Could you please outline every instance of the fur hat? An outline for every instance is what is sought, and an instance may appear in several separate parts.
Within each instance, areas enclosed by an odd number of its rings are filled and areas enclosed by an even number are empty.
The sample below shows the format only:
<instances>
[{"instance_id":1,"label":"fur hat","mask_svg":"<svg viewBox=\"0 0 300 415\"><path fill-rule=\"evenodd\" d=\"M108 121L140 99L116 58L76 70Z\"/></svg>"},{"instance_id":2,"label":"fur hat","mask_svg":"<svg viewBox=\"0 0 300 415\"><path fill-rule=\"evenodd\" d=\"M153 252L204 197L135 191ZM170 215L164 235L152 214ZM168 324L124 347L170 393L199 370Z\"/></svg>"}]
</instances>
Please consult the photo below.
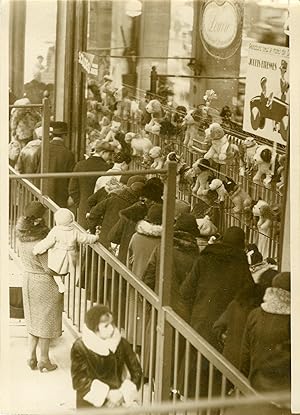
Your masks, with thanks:
<instances>
[{"instance_id":1,"label":"fur hat","mask_svg":"<svg viewBox=\"0 0 300 415\"><path fill-rule=\"evenodd\" d=\"M145 183L145 176L139 175L133 175L135 176L130 176L127 182L127 186L130 187L131 187L132 184L140 182L138 183Z\"/></svg>"},{"instance_id":2,"label":"fur hat","mask_svg":"<svg viewBox=\"0 0 300 415\"><path fill-rule=\"evenodd\" d=\"M211 236L216 234L217 232L217 227L213 224L208 215L205 215L204 218L200 218L196 220L199 231L201 236Z\"/></svg>"},{"instance_id":3,"label":"fur hat","mask_svg":"<svg viewBox=\"0 0 300 415\"><path fill-rule=\"evenodd\" d=\"M222 138L225 134L223 128L219 125L221 124L216 123L212 123L209 128L210 134L210 138L213 140L218 140Z\"/></svg>"},{"instance_id":4,"label":"fur hat","mask_svg":"<svg viewBox=\"0 0 300 415\"><path fill-rule=\"evenodd\" d=\"M162 202L162 199L164 187L163 183L159 178L155 177L154 177L146 181L142 194L144 197L151 200L159 203Z\"/></svg>"},{"instance_id":5,"label":"fur hat","mask_svg":"<svg viewBox=\"0 0 300 415\"><path fill-rule=\"evenodd\" d=\"M85 323L88 329L93 330L91 331L96 332L98 330L98 326L101 318L102 316L108 314L112 314L107 306L101 304L97 304L89 309L86 314L85 317Z\"/></svg>"},{"instance_id":6,"label":"fur hat","mask_svg":"<svg viewBox=\"0 0 300 415\"><path fill-rule=\"evenodd\" d=\"M275 288L280 288L286 291L290 291L290 272L283 272L279 273L273 278L272 282L272 286Z\"/></svg>"},{"instance_id":7,"label":"fur hat","mask_svg":"<svg viewBox=\"0 0 300 415\"><path fill-rule=\"evenodd\" d=\"M234 226L232 226L227 229L224 234L223 239L223 243L230 245L237 248L244 249L245 245L245 235L244 231L240 227Z\"/></svg>"},{"instance_id":8,"label":"fur hat","mask_svg":"<svg viewBox=\"0 0 300 415\"><path fill-rule=\"evenodd\" d=\"M44 215L46 211L46 209L44 205L37 201L32 201L25 207L24 216L29 217L36 218L42 218Z\"/></svg>"},{"instance_id":9,"label":"fur hat","mask_svg":"<svg viewBox=\"0 0 300 415\"><path fill-rule=\"evenodd\" d=\"M174 213L175 219L179 217L179 215L184 214L190 213L191 207L191 205L187 202L186 201L177 199L176 201L175 199L175 215Z\"/></svg>"},{"instance_id":10,"label":"fur hat","mask_svg":"<svg viewBox=\"0 0 300 415\"><path fill-rule=\"evenodd\" d=\"M200 235L195 216L191 214L187 213L182 213L177 219L174 228L175 231L180 231L187 232L191 234L196 237L199 237Z\"/></svg>"},{"instance_id":11,"label":"fur hat","mask_svg":"<svg viewBox=\"0 0 300 415\"><path fill-rule=\"evenodd\" d=\"M59 208L54 214L54 219L56 224L59 225L68 225L72 223L75 219L74 215L69 209L63 208Z\"/></svg>"},{"instance_id":12,"label":"fur hat","mask_svg":"<svg viewBox=\"0 0 300 415\"><path fill-rule=\"evenodd\" d=\"M159 225L163 224L162 223L162 217L163 209L162 204L155 203L157 204L154 204L150 207L146 217L146 220L152 224Z\"/></svg>"}]
</instances>

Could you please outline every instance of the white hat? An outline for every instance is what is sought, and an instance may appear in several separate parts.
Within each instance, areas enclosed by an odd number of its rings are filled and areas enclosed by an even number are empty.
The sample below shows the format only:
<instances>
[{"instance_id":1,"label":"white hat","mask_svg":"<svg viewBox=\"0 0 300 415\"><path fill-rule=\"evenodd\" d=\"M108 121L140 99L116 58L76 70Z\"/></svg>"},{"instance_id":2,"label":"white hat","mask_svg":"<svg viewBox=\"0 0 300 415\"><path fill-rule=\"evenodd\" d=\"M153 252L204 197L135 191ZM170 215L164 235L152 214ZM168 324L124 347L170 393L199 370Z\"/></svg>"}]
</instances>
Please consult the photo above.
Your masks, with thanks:
<instances>
[{"instance_id":1,"label":"white hat","mask_svg":"<svg viewBox=\"0 0 300 415\"><path fill-rule=\"evenodd\" d=\"M74 215L69 209L63 208L59 208L54 214L55 223L58 225L68 225L72 223L75 219Z\"/></svg>"}]
</instances>

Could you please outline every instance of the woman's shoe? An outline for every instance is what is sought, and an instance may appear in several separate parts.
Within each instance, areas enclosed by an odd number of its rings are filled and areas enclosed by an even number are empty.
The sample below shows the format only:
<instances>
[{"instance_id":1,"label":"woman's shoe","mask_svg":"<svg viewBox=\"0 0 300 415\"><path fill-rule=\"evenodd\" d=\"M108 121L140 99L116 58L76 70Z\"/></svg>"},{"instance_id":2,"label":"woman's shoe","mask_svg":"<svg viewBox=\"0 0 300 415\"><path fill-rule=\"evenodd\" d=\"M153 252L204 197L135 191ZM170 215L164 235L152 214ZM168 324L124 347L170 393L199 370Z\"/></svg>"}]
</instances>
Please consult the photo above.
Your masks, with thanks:
<instances>
[{"instance_id":1,"label":"woman's shoe","mask_svg":"<svg viewBox=\"0 0 300 415\"><path fill-rule=\"evenodd\" d=\"M37 359L35 358L30 358L32 359L28 359L27 362L28 366L32 369L30 370L33 370L37 369Z\"/></svg>"},{"instance_id":2,"label":"woman's shoe","mask_svg":"<svg viewBox=\"0 0 300 415\"><path fill-rule=\"evenodd\" d=\"M55 364L52 364L49 359L48 361L43 362L39 362L37 365L37 366L41 373L42 372L46 372L53 371L59 367Z\"/></svg>"}]
</instances>

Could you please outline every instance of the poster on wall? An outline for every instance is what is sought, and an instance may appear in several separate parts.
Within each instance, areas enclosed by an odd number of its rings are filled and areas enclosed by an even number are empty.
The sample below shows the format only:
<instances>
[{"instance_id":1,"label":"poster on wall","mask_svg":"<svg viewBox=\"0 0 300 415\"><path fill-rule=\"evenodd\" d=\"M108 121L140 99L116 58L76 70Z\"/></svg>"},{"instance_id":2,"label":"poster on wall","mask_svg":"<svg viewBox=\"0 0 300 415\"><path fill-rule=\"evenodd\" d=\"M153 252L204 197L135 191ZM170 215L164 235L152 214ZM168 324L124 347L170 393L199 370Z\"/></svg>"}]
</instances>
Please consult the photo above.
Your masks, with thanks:
<instances>
[{"instance_id":1,"label":"poster on wall","mask_svg":"<svg viewBox=\"0 0 300 415\"><path fill-rule=\"evenodd\" d=\"M249 51L247 65L247 69L245 97L243 127L244 131L255 134L280 144L285 145L288 137L289 119L289 48L263 44L252 42L249 46Z\"/></svg>"}]
</instances>

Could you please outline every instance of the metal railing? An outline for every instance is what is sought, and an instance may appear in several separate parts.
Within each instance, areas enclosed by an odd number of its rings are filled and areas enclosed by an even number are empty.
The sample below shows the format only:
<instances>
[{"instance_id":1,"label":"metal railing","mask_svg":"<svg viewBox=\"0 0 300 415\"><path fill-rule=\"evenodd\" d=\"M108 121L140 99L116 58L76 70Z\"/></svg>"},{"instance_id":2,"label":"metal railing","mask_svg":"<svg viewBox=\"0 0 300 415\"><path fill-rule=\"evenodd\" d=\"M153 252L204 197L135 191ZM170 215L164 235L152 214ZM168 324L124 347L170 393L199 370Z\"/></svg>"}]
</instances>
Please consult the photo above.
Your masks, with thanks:
<instances>
[{"instance_id":1,"label":"metal railing","mask_svg":"<svg viewBox=\"0 0 300 415\"><path fill-rule=\"evenodd\" d=\"M165 186L163 222L165 229L162 239L160 279L159 295L157 295L129 270L109 251L99 244L80 246L79 259L76 275L72 280L67 278L64 308L66 316L77 332L81 331L85 313L94 303L107 303L112 310L116 323L133 346L140 359L144 374L141 391L141 400L144 404L172 399L176 400L178 395L175 391L179 390L183 400L190 398L193 389L193 398L206 397L210 399L227 396L230 389L234 389L234 395L238 400L240 396L256 394L245 377L211 346L169 307L165 307L168 303L170 276L167 271L171 269L172 254L168 241L173 229L172 211L174 202L175 182L175 171L171 164L168 170L169 180ZM53 224L53 215L58 207L28 180L19 177L10 168L10 249L17 254L16 231L17 218L23 214L25 206L32 200L40 200L47 208L47 223L50 228ZM197 373L194 379L188 374L193 363ZM85 232L80 226L76 225L80 231Z\"/></svg>"}]
</instances>

